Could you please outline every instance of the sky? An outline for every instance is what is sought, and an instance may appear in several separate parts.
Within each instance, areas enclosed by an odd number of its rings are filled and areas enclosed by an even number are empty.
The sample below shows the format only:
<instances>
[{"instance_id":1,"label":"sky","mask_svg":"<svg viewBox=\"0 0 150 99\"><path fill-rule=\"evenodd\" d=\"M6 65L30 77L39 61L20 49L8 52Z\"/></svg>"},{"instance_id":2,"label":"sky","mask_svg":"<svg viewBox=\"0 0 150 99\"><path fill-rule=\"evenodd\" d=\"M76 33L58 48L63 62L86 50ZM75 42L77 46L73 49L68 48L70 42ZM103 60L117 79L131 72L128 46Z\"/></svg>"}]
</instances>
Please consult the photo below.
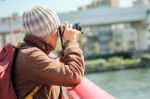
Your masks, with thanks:
<instances>
[{"instance_id":1,"label":"sky","mask_svg":"<svg viewBox=\"0 0 150 99\"><path fill-rule=\"evenodd\" d=\"M36 5L40 5L40 4L48 6L49 8L57 12L58 13L73 11L77 11L77 9L79 6L83 6L91 3L92 0L0 0L0 17L3 17L12 15L12 13L19 13L17 14L22 15L22 13L26 10L35 6ZM132 0L119 0L121 1L121 5L122 7L131 6L131 1L134 1Z\"/></svg>"},{"instance_id":2,"label":"sky","mask_svg":"<svg viewBox=\"0 0 150 99\"><path fill-rule=\"evenodd\" d=\"M76 11L78 7L82 5L86 5L91 3L91 0L0 0L0 17L7 16L11 15L14 11L15 12L19 13L19 15L23 13L26 9L31 8L36 5L39 5L40 4L48 6L49 8L57 12L63 12Z\"/></svg>"}]
</instances>

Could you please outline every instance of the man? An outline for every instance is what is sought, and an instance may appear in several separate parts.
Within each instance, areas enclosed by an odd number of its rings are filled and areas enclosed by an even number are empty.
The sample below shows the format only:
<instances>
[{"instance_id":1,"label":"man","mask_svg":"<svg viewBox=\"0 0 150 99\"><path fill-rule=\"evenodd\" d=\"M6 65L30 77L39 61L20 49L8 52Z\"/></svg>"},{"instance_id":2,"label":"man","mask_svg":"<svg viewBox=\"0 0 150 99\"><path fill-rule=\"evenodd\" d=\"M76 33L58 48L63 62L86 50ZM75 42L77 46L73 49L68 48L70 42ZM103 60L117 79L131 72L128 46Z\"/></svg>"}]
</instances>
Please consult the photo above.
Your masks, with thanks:
<instances>
[{"instance_id":1,"label":"man","mask_svg":"<svg viewBox=\"0 0 150 99\"><path fill-rule=\"evenodd\" d=\"M70 24L66 22L64 25L64 34L63 36L65 48L64 46L64 56L61 56L62 61L57 61L54 59L49 58L48 56L51 51L55 49L57 43L58 35L58 29L60 26L60 22L58 17L57 14L46 7L42 6L37 6L23 13L23 25L26 31L26 34L24 38L25 43L20 49L17 55L17 57L14 72L14 84L16 92L18 99L23 99L27 96L34 90L36 86L41 86L39 90L34 94L33 98L36 99L58 99L60 96L61 91L60 90L60 86L75 86L80 83L83 77L84 73L84 61L83 54L81 50L77 41L79 40L80 35L80 31L77 30L72 28L72 24Z\"/></svg>"}]
</instances>

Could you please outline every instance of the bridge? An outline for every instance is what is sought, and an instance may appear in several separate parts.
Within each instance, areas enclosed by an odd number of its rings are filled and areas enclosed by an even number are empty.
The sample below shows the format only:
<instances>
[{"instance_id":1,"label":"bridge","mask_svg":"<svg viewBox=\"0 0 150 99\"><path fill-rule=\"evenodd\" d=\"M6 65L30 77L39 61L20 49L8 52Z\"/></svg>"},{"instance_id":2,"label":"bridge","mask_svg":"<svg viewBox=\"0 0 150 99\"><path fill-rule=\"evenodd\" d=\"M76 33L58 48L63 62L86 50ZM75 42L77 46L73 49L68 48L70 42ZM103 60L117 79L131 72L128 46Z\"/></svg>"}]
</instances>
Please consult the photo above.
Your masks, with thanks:
<instances>
[{"instance_id":1,"label":"bridge","mask_svg":"<svg viewBox=\"0 0 150 99\"><path fill-rule=\"evenodd\" d=\"M59 19L60 17L61 22L68 21L71 23L73 23L80 22L83 27L90 26L100 26L113 24L122 23L131 23L134 28L136 29L137 24L142 23L142 25L148 24L150 23L150 7L144 6L132 6L134 7L126 8L108 8L110 7L102 8L98 8L85 10L81 11L64 13L58 13ZM19 41L21 40L24 34L24 30L22 24L22 17L17 17L17 21L9 20L11 19L6 20L6 22L0 21L0 32L1 42L0 46L7 43L10 40L6 40L7 37L9 33L12 34L16 33L16 35L13 35L19 39ZM139 46L138 50L140 50L147 49L149 45L148 44L146 38L145 40L145 36L139 36L141 37L138 42ZM141 31L137 30L137 35L143 35L143 31L139 32ZM20 37L17 37L18 33ZM10 34L10 38L12 38L11 36ZM15 40L14 41L15 43ZM144 43L145 42L147 43Z\"/></svg>"},{"instance_id":2,"label":"bridge","mask_svg":"<svg viewBox=\"0 0 150 99\"><path fill-rule=\"evenodd\" d=\"M101 8L91 9L83 11L74 12L62 13L58 14L60 18L61 22L68 21L71 23L74 23L79 22L84 26L97 25L101 25L117 23L128 22L145 21L147 22L147 20L150 21L150 19L148 19L148 16L150 12L150 7L142 6L133 6L135 7L127 8ZM19 17L17 22L13 22L11 23L8 21L4 23L2 22L0 22L0 33L7 33L9 30L9 25L11 25L11 28L15 30L23 30L22 23L22 19L23 18Z\"/></svg>"},{"instance_id":3,"label":"bridge","mask_svg":"<svg viewBox=\"0 0 150 99\"><path fill-rule=\"evenodd\" d=\"M133 6L135 7L127 8L99 8L87 10L84 11L74 12L59 14L61 20L63 21L67 20L72 23L79 22L84 25L99 25L112 24L116 23L129 22L142 21L146 20L148 15L150 11L150 9L148 7L142 6Z\"/></svg>"}]
</instances>

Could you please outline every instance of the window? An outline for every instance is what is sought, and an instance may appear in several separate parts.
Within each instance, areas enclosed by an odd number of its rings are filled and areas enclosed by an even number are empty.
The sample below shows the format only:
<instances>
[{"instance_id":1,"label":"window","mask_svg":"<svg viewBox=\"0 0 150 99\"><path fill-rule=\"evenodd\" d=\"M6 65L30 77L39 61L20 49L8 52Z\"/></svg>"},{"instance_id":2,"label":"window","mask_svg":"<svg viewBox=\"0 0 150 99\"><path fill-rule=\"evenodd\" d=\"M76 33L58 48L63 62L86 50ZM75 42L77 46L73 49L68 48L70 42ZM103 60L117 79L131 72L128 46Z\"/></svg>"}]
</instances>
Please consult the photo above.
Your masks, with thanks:
<instances>
[{"instance_id":1,"label":"window","mask_svg":"<svg viewBox=\"0 0 150 99\"><path fill-rule=\"evenodd\" d=\"M121 46L121 42L116 42L116 46Z\"/></svg>"},{"instance_id":2,"label":"window","mask_svg":"<svg viewBox=\"0 0 150 99\"><path fill-rule=\"evenodd\" d=\"M128 44L129 42L129 46L134 46L135 44L135 42L133 41L129 41Z\"/></svg>"}]
</instances>

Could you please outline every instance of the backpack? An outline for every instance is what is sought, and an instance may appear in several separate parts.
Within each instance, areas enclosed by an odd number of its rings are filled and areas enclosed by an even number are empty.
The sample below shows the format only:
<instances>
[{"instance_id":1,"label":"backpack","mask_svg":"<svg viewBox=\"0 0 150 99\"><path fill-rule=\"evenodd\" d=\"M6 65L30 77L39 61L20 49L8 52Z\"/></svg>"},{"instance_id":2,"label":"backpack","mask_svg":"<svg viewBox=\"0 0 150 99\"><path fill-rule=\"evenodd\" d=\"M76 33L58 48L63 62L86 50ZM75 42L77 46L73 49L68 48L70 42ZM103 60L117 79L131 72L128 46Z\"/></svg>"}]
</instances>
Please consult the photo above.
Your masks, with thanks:
<instances>
[{"instance_id":1,"label":"backpack","mask_svg":"<svg viewBox=\"0 0 150 99\"><path fill-rule=\"evenodd\" d=\"M17 96L14 89L13 85L13 81L12 76L13 78L13 73L12 73L14 68L16 57L17 57L18 49L21 45L19 42L18 45L16 47L13 45L9 43L3 47L0 51L0 99L17 99ZM33 99L33 94L34 96L33 92L30 93L33 93L29 95L24 99ZM38 87L33 90L35 92L37 92L39 89L39 87Z\"/></svg>"},{"instance_id":2,"label":"backpack","mask_svg":"<svg viewBox=\"0 0 150 99\"><path fill-rule=\"evenodd\" d=\"M9 43L6 45L1 49L0 50L0 99L17 99L17 94L16 96L15 90L13 86L13 78L12 80L13 74L12 76L13 72L12 74L14 68L16 57L17 59L17 54L19 50L19 47L21 46L21 42L20 44L19 42L17 46L15 46ZM43 86L37 86L24 98L27 99L33 99L34 94Z\"/></svg>"},{"instance_id":3,"label":"backpack","mask_svg":"<svg viewBox=\"0 0 150 99\"><path fill-rule=\"evenodd\" d=\"M13 86L12 73L14 68L15 62L17 55L17 54L19 50L20 45L21 47L21 43L17 43L19 44L16 46L13 45L9 43L10 44L5 45L1 50L0 48L0 99L17 99L17 94L16 96L15 90ZM43 85L38 85L40 86L36 86L25 98L26 99L33 99L33 97L42 86Z\"/></svg>"},{"instance_id":4,"label":"backpack","mask_svg":"<svg viewBox=\"0 0 150 99\"><path fill-rule=\"evenodd\" d=\"M12 76L12 69L13 59L15 51L14 45L13 45L9 43L10 44L5 45L0 51L0 99L17 99L14 88L13 89Z\"/></svg>"}]
</instances>

